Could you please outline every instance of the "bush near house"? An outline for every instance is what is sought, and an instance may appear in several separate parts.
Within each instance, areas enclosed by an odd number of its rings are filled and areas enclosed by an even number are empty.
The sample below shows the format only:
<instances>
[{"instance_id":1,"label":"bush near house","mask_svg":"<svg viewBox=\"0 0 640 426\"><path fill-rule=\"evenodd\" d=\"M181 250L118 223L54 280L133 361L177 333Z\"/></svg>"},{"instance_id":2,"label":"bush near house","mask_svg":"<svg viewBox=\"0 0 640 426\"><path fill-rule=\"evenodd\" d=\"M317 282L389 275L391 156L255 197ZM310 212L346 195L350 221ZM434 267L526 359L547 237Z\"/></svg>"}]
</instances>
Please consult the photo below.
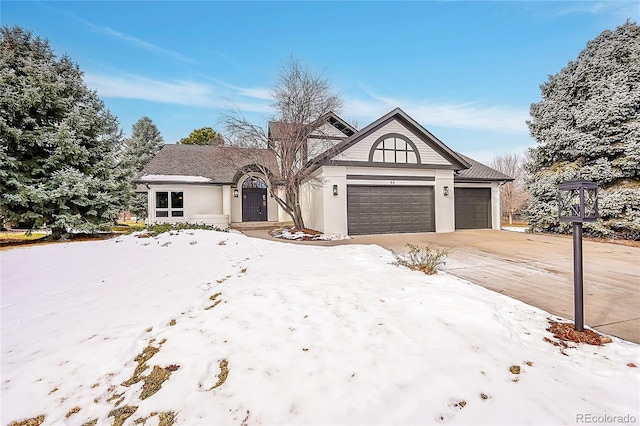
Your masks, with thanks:
<instances>
[{"instance_id":1,"label":"bush near house","mask_svg":"<svg viewBox=\"0 0 640 426\"><path fill-rule=\"evenodd\" d=\"M405 245L410 250L406 253L399 254L392 250L392 253L396 260L394 264L407 267L413 270L417 270L429 275L435 274L441 266L445 264L445 259L451 251L450 249L446 248L439 249L430 247L420 247L409 243Z\"/></svg>"}]
</instances>

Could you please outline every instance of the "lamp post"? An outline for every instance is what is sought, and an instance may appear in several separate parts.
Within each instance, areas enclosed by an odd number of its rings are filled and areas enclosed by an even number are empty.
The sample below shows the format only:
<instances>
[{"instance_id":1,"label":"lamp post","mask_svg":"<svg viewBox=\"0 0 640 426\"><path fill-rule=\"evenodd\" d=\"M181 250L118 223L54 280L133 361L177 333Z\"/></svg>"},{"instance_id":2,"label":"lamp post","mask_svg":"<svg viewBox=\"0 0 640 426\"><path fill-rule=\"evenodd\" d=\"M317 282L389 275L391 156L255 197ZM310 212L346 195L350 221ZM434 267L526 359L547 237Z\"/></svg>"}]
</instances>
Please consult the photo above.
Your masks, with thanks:
<instances>
[{"instance_id":1,"label":"lamp post","mask_svg":"<svg viewBox=\"0 0 640 426\"><path fill-rule=\"evenodd\" d=\"M573 222L573 251L574 283L574 305L575 329L580 332L584 332L583 279L582 238L582 223L596 221L598 217L597 194L597 183L580 180L575 180L561 183L558 188L559 221L564 222Z\"/></svg>"}]
</instances>

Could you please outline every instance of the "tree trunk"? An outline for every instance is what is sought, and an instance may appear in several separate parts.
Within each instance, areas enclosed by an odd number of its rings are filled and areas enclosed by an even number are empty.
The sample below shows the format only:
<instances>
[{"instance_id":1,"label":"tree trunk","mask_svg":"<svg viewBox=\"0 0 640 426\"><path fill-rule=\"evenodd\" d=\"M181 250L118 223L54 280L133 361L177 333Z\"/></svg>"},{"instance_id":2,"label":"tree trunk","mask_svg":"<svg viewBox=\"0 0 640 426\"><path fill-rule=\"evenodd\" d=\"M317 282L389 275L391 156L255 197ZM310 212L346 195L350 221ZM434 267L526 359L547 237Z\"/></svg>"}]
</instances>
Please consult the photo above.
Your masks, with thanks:
<instances>
[{"instance_id":1,"label":"tree trunk","mask_svg":"<svg viewBox=\"0 0 640 426\"><path fill-rule=\"evenodd\" d=\"M512 211L510 211L508 212L509 220L509 224L512 225L513 223L513 215Z\"/></svg>"},{"instance_id":2,"label":"tree trunk","mask_svg":"<svg viewBox=\"0 0 640 426\"><path fill-rule=\"evenodd\" d=\"M305 227L300 205L299 188L297 187L292 190L293 208L293 215L294 227L298 230L302 231Z\"/></svg>"},{"instance_id":3,"label":"tree trunk","mask_svg":"<svg viewBox=\"0 0 640 426\"><path fill-rule=\"evenodd\" d=\"M47 240L52 241L64 241L68 240L69 234L66 229L67 228L60 228L54 227L56 228L51 228L51 233L47 239L46 237Z\"/></svg>"}]
</instances>

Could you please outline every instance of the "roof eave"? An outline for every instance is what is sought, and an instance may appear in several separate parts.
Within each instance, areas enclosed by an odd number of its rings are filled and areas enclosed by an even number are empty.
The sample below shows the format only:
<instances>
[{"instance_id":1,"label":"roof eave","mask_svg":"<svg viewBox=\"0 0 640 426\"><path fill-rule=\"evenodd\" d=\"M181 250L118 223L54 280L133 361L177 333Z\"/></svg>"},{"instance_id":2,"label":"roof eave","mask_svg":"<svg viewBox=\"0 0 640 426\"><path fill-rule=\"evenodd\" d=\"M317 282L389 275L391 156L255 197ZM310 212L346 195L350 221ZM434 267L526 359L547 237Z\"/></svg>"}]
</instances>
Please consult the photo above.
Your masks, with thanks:
<instances>
[{"instance_id":1,"label":"roof eave","mask_svg":"<svg viewBox=\"0 0 640 426\"><path fill-rule=\"evenodd\" d=\"M134 183L141 184L170 184L193 185L222 185L226 183L220 182L216 182L212 181L206 182L202 181L200 182L173 180L134 180Z\"/></svg>"},{"instance_id":2,"label":"roof eave","mask_svg":"<svg viewBox=\"0 0 640 426\"><path fill-rule=\"evenodd\" d=\"M515 179L511 178L490 178L468 177L463 177L455 176L454 178L454 182L465 182L469 183L476 182L501 182L512 181Z\"/></svg>"}]
</instances>

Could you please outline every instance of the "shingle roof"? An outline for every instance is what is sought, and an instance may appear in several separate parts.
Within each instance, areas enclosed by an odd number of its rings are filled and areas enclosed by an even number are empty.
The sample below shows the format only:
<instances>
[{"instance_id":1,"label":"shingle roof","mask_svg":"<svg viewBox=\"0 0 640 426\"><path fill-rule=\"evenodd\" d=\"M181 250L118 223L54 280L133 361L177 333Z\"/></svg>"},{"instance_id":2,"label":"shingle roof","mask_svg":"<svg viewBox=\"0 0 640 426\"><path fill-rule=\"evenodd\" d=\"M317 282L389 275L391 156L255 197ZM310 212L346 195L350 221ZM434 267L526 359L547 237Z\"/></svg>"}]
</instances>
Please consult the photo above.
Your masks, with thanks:
<instances>
[{"instance_id":1,"label":"shingle roof","mask_svg":"<svg viewBox=\"0 0 640 426\"><path fill-rule=\"evenodd\" d=\"M502 173L479 162L457 152L457 154L469 163L471 167L467 169L460 170L455 177L455 181L468 180L493 181L512 181L514 179Z\"/></svg>"},{"instance_id":2,"label":"shingle roof","mask_svg":"<svg viewBox=\"0 0 640 426\"><path fill-rule=\"evenodd\" d=\"M168 176L167 182L171 182L171 176L198 176L210 179L211 183L218 184L233 184L237 180L239 171L245 167L250 167L258 160L273 173L277 175L278 171L275 155L272 150L230 147L168 144L163 147L144 168L138 175L136 183L158 182L157 175L164 175ZM153 180L145 180L144 175L156 175Z\"/></svg>"}]
</instances>

